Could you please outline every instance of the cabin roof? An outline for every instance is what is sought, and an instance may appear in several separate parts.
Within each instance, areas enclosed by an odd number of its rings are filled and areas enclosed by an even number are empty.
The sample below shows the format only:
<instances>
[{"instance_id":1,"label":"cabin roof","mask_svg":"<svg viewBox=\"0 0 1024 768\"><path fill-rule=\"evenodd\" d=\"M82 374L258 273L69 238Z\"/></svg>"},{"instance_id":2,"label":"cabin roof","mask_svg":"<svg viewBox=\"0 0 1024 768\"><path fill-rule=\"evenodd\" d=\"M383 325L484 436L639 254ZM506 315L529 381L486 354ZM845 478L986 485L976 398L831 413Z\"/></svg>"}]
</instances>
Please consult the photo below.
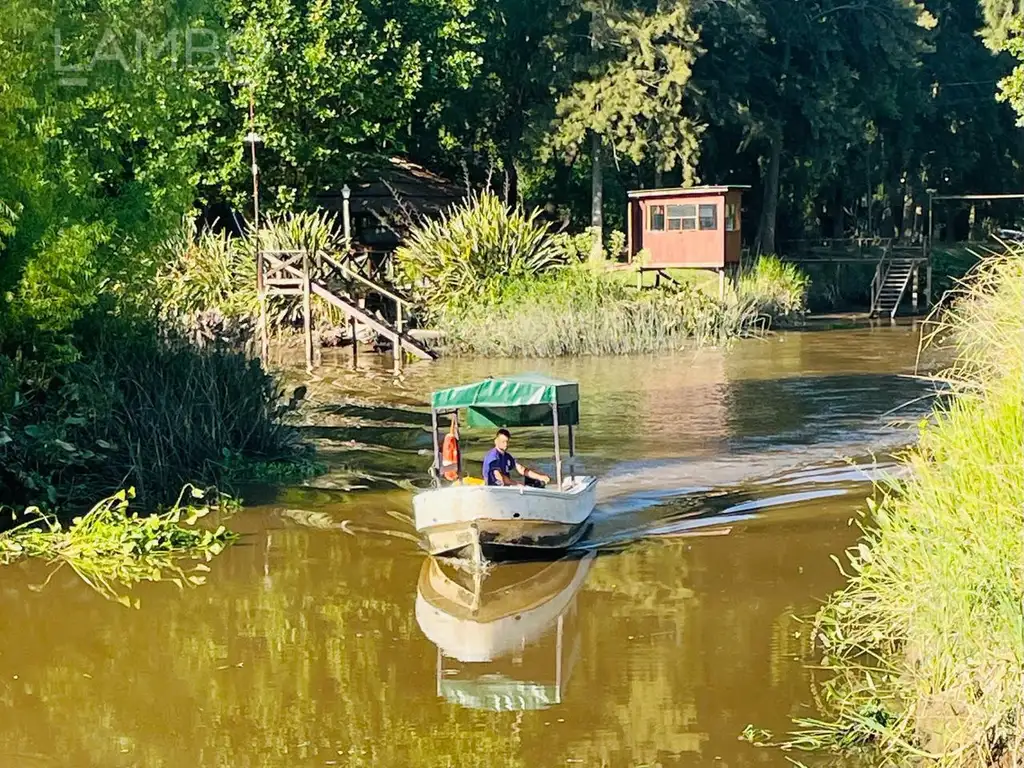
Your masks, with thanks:
<instances>
[{"instance_id":1,"label":"cabin roof","mask_svg":"<svg viewBox=\"0 0 1024 768\"><path fill-rule=\"evenodd\" d=\"M466 193L464 188L434 172L405 158L392 157L374 166L363 170L357 178L347 180L351 190L350 211L354 215L376 211L380 213L397 210L404 204L415 213L434 214L461 200ZM342 206L342 196L339 185L318 195L318 199L323 205L340 210Z\"/></svg>"},{"instance_id":2,"label":"cabin roof","mask_svg":"<svg viewBox=\"0 0 1024 768\"><path fill-rule=\"evenodd\" d=\"M672 197L701 196L723 194L732 190L745 190L750 189L750 185L721 185L717 186L707 186L662 188L635 190L628 191L627 194L630 199L641 199L655 197Z\"/></svg>"}]
</instances>

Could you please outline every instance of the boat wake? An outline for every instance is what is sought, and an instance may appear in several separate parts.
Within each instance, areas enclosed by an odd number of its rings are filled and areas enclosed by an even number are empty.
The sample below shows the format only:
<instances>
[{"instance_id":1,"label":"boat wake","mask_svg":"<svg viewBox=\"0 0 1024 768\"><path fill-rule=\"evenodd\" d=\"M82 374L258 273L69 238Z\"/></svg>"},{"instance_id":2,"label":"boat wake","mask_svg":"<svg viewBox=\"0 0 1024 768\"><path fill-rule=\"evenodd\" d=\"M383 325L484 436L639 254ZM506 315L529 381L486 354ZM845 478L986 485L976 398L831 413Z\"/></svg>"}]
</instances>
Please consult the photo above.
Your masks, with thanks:
<instances>
[{"instance_id":1,"label":"boat wake","mask_svg":"<svg viewBox=\"0 0 1024 768\"><path fill-rule=\"evenodd\" d=\"M792 449L777 452L627 466L613 472L601 481L599 502L592 515L593 529L580 546L586 549L601 549L619 546L642 539L694 535L725 535L733 526L764 517L770 512L781 519L794 510L815 510L821 500L850 495L866 498L873 483L899 477L905 470L890 456L865 456L853 461L832 447L817 446L796 455Z\"/></svg>"}]
</instances>

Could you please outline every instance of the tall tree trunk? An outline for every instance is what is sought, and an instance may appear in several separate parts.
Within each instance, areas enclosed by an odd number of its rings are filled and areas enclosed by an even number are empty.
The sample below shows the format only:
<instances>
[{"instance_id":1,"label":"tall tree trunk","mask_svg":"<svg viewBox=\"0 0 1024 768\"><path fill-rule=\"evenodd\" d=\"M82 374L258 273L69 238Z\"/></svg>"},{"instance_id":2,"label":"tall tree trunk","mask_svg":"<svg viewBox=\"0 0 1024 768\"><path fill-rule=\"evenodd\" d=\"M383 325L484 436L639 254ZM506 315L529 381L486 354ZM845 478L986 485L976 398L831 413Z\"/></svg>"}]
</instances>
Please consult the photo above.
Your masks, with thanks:
<instances>
[{"instance_id":1,"label":"tall tree trunk","mask_svg":"<svg viewBox=\"0 0 1024 768\"><path fill-rule=\"evenodd\" d=\"M779 182L782 148L782 130L779 128L773 131L770 142L768 167L765 176L762 209L758 234L756 240L756 250L758 254L772 254L776 252L776 224L779 193Z\"/></svg>"},{"instance_id":2,"label":"tall tree trunk","mask_svg":"<svg viewBox=\"0 0 1024 768\"><path fill-rule=\"evenodd\" d=\"M592 196L591 219L592 245L590 257L591 262L603 262L603 181L601 157L601 137L596 133L592 133Z\"/></svg>"},{"instance_id":3,"label":"tall tree trunk","mask_svg":"<svg viewBox=\"0 0 1024 768\"><path fill-rule=\"evenodd\" d=\"M832 230L831 237L837 239L845 239L845 217L843 188L840 184L836 189L833 199Z\"/></svg>"},{"instance_id":4,"label":"tall tree trunk","mask_svg":"<svg viewBox=\"0 0 1024 768\"><path fill-rule=\"evenodd\" d=\"M519 201L519 174L514 155L512 152L507 152L502 159L502 163L505 175L506 205L515 206Z\"/></svg>"},{"instance_id":5,"label":"tall tree trunk","mask_svg":"<svg viewBox=\"0 0 1024 768\"><path fill-rule=\"evenodd\" d=\"M887 211L883 219L880 232L881 236L899 239L901 235L903 222L904 200L905 189L901 180L901 169L897 165L893 174L887 183L885 192L887 204Z\"/></svg>"}]
</instances>

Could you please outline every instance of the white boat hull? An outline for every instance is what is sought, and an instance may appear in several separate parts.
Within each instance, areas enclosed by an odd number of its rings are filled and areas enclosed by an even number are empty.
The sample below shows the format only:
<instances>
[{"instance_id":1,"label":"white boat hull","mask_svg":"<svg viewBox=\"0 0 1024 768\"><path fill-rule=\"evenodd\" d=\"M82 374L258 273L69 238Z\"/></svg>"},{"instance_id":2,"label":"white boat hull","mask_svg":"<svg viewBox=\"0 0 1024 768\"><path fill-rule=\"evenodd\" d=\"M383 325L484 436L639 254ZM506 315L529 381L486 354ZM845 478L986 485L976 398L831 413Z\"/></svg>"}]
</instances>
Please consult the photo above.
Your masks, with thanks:
<instances>
[{"instance_id":1,"label":"white boat hull","mask_svg":"<svg viewBox=\"0 0 1024 768\"><path fill-rule=\"evenodd\" d=\"M416 529L427 539L427 547L431 554L443 554L469 548L479 552L482 547L495 546L560 549L572 546L582 535L596 502L596 477L580 477L563 483L564 490L521 486L453 486L421 492L413 498Z\"/></svg>"}]
</instances>

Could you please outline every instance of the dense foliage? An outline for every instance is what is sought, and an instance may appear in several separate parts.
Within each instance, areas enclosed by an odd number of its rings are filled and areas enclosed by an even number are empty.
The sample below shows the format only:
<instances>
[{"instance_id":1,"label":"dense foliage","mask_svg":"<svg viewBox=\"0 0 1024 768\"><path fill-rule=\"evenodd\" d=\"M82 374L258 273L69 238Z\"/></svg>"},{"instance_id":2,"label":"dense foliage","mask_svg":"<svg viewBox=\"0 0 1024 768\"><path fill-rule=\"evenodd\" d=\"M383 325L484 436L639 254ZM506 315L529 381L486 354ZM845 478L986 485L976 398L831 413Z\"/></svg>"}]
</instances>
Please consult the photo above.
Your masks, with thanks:
<instances>
[{"instance_id":1,"label":"dense foliage","mask_svg":"<svg viewBox=\"0 0 1024 768\"><path fill-rule=\"evenodd\" d=\"M161 339L143 326L130 329L93 329L90 342L81 344L79 361L55 366L0 360L0 501L16 507L32 504L73 509L89 504L131 483L137 490L140 504L171 503L186 482L199 481L229 485L253 462L303 462L312 470L312 460L295 431L280 419L298 404L285 396L274 377L263 371L258 362L216 346L201 350L179 339Z\"/></svg>"}]
</instances>

